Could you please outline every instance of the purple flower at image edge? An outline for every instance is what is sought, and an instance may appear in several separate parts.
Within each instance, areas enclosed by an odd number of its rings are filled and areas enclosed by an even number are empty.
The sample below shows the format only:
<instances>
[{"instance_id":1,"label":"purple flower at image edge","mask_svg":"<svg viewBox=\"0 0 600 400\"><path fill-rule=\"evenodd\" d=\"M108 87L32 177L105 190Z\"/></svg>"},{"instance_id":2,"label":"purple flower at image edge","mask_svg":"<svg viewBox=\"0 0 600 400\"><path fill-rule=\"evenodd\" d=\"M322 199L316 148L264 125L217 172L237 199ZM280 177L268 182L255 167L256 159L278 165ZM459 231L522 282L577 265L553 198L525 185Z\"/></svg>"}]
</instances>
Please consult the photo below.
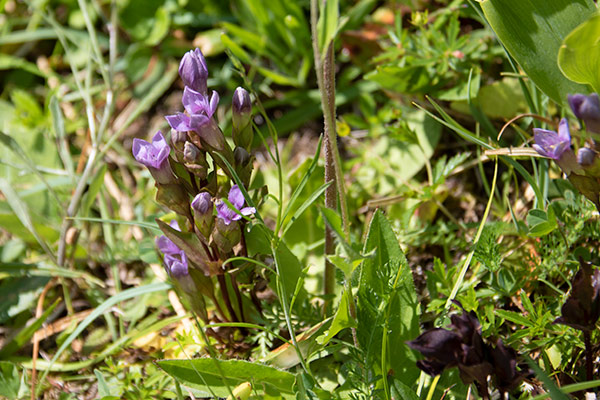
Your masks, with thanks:
<instances>
[{"instance_id":1,"label":"purple flower at image edge","mask_svg":"<svg viewBox=\"0 0 600 400\"><path fill-rule=\"evenodd\" d=\"M597 93L593 93L588 96L581 94L568 95L568 102L573 112L577 118L585 120L590 119L600 119L600 99Z\"/></svg>"},{"instance_id":2,"label":"purple flower at image edge","mask_svg":"<svg viewBox=\"0 0 600 400\"><path fill-rule=\"evenodd\" d=\"M244 196L238 186L239 185L234 185L231 189L228 196L229 201L242 215L247 216L254 214L257 210L253 207L243 207L245 202ZM242 216L235 211L230 208L225 202L221 202L216 206L217 210L217 216L224 221L225 224L228 225L233 221L241 220Z\"/></svg>"},{"instance_id":3,"label":"purple flower at image edge","mask_svg":"<svg viewBox=\"0 0 600 400\"><path fill-rule=\"evenodd\" d=\"M541 155L557 161L564 152L570 148L571 138L568 123L565 117L559 122L558 132L542 129L534 128L534 140L535 142L532 147Z\"/></svg>"},{"instance_id":4,"label":"purple flower at image edge","mask_svg":"<svg viewBox=\"0 0 600 400\"><path fill-rule=\"evenodd\" d=\"M135 159L142 164L149 168L160 169L164 167L170 152L170 148L160 130L158 131L153 138L151 143L141 139L135 138L133 141L132 152Z\"/></svg>"},{"instance_id":5,"label":"purple flower at image edge","mask_svg":"<svg viewBox=\"0 0 600 400\"><path fill-rule=\"evenodd\" d=\"M206 96L186 86L182 97L182 101L184 108L188 114L182 113L181 112L174 115L170 115L165 117L171 128L177 131L184 132L197 130L210 121L217 108L219 101L219 96L217 92L213 91L210 99Z\"/></svg>"}]
</instances>

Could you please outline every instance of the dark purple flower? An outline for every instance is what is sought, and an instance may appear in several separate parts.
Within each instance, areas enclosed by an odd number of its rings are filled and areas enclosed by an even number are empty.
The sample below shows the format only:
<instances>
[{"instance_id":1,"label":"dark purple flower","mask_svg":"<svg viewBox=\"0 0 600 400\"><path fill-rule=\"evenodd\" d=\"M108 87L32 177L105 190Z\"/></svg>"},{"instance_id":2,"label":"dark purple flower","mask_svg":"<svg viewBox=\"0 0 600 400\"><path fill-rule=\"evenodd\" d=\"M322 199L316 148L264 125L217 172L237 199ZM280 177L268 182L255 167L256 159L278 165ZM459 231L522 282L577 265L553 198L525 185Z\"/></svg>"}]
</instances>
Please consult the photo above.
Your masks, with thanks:
<instances>
[{"instance_id":1,"label":"dark purple flower","mask_svg":"<svg viewBox=\"0 0 600 400\"><path fill-rule=\"evenodd\" d=\"M161 132L162 131L158 131L153 138L151 143L141 139L135 138L133 141L132 152L135 159L148 168L157 183L164 184L173 183L174 177L168 159L169 158L170 148Z\"/></svg>"},{"instance_id":2,"label":"dark purple flower","mask_svg":"<svg viewBox=\"0 0 600 400\"><path fill-rule=\"evenodd\" d=\"M188 52L182 57L179 68L179 74L185 85L198 92L205 95L207 92L207 82L208 72L205 59L200 49L197 48Z\"/></svg>"},{"instance_id":3,"label":"dark purple flower","mask_svg":"<svg viewBox=\"0 0 600 400\"><path fill-rule=\"evenodd\" d=\"M597 93L593 93L592 95L586 96L582 94L568 95L568 101L571 108L576 117L584 121L588 130L595 132L600 133L600 99Z\"/></svg>"},{"instance_id":4,"label":"dark purple flower","mask_svg":"<svg viewBox=\"0 0 600 400\"><path fill-rule=\"evenodd\" d=\"M588 263L580 260L580 268L573 280L571 292L567 300L561 309L561 316L553 322L568 325L578 330L587 331L593 331L600 316L600 270L594 268Z\"/></svg>"},{"instance_id":5,"label":"dark purple flower","mask_svg":"<svg viewBox=\"0 0 600 400\"><path fill-rule=\"evenodd\" d=\"M488 376L493 377L499 390L505 392L514 389L520 382L524 375L516 369L516 353L511 349L504 346L501 340L497 340L495 348L485 343L481 335L481 326L474 312L467 313L464 309L462 315L452 315L450 329L437 328L429 329L414 340L406 343L410 348L423 354L426 359L417 361L417 367L431 376L440 375L445 368L458 367L461 380L466 384L474 383L483 398L489 398L488 385ZM455 302L458 306L462 307L459 302Z\"/></svg>"},{"instance_id":6,"label":"dark purple flower","mask_svg":"<svg viewBox=\"0 0 600 400\"><path fill-rule=\"evenodd\" d=\"M535 142L532 147L541 155L558 161L563 153L570 148L571 138L567 119L563 118L559 123L558 132L542 129L534 128L534 140Z\"/></svg>"},{"instance_id":7,"label":"dark purple flower","mask_svg":"<svg viewBox=\"0 0 600 400\"><path fill-rule=\"evenodd\" d=\"M238 186L234 185L231 189L228 196L229 201L242 215L246 216L254 214L257 210L253 207L243 207L245 202L244 196ZM242 216L232 209L224 202L220 202L217 206L217 215L227 226L233 221L241 220Z\"/></svg>"},{"instance_id":8,"label":"dark purple flower","mask_svg":"<svg viewBox=\"0 0 600 400\"><path fill-rule=\"evenodd\" d=\"M183 96L181 100L187 114L182 113L178 113L174 115L168 115L165 117L171 128L181 132L193 131L197 131L204 125L209 123L219 104L219 94L213 90L212 95L209 100L207 96L186 86L183 92Z\"/></svg>"}]
</instances>

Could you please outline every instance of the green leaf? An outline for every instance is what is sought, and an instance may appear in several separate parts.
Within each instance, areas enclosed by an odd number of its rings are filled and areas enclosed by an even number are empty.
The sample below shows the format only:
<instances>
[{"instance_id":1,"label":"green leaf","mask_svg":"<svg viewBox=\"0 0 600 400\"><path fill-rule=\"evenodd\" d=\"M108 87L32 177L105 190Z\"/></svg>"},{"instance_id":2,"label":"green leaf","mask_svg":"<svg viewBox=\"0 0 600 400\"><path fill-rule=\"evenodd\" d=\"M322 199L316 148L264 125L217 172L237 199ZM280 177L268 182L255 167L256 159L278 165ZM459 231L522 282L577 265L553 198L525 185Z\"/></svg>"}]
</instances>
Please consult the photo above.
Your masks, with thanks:
<instances>
[{"instance_id":1,"label":"green leaf","mask_svg":"<svg viewBox=\"0 0 600 400\"><path fill-rule=\"evenodd\" d=\"M496 309L496 314L502 318L517 324L520 325L527 327L532 326L532 322L525 317L521 314L511 311L498 309L497 311Z\"/></svg>"},{"instance_id":2,"label":"green leaf","mask_svg":"<svg viewBox=\"0 0 600 400\"><path fill-rule=\"evenodd\" d=\"M330 327L324 334L317 339L317 343L324 345L328 343L335 335L345 328L356 327L356 321L350 314L351 291L344 290L334 318Z\"/></svg>"},{"instance_id":3,"label":"green leaf","mask_svg":"<svg viewBox=\"0 0 600 400\"><path fill-rule=\"evenodd\" d=\"M375 254L363 262L361 271L357 307L357 336L365 357L364 364L372 366L377 373L387 377L389 370L406 385L413 385L420 372L415 364L416 358L405 342L419 336L419 305L409 266L390 224L381 211L377 210L372 219L363 251L363 255L375 250ZM382 360L382 347L385 342L387 348Z\"/></svg>"},{"instance_id":4,"label":"green leaf","mask_svg":"<svg viewBox=\"0 0 600 400\"><path fill-rule=\"evenodd\" d=\"M563 40L571 31L588 18L597 10L592 0L484 0L480 3L488 22L504 46L536 85L558 104L565 104L567 94L574 93L589 93L588 87L572 82L561 73L557 63L558 52Z\"/></svg>"},{"instance_id":5,"label":"green leaf","mask_svg":"<svg viewBox=\"0 0 600 400\"><path fill-rule=\"evenodd\" d=\"M566 77L575 82L583 84L590 84L596 92L600 92L600 39L600 14L596 14L573 30L563 41L558 53L558 65L560 69Z\"/></svg>"},{"instance_id":6,"label":"green leaf","mask_svg":"<svg viewBox=\"0 0 600 400\"><path fill-rule=\"evenodd\" d=\"M320 52L324 54L329 44L335 37L338 22L339 12L339 7L338 0L329 0L325 2L319 2L320 8L320 13L317 25L318 36Z\"/></svg>"},{"instance_id":7,"label":"green leaf","mask_svg":"<svg viewBox=\"0 0 600 400\"><path fill-rule=\"evenodd\" d=\"M259 392L270 392L293 393L292 389L295 379L293 374L268 366L241 360L229 360L225 361L209 358L201 358L189 360L160 360L155 363L166 372L185 385L189 387L207 392L211 392L220 397L227 397L230 393L228 387L232 389L241 383L250 382L255 390Z\"/></svg>"},{"instance_id":8,"label":"green leaf","mask_svg":"<svg viewBox=\"0 0 600 400\"><path fill-rule=\"evenodd\" d=\"M4 361L0 361L0 397L5 398L11 400L15 400L19 398L19 394L21 382L18 369L16 365L10 362Z\"/></svg>"},{"instance_id":9,"label":"green leaf","mask_svg":"<svg viewBox=\"0 0 600 400\"><path fill-rule=\"evenodd\" d=\"M529 211L526 220L529 227L529 235L533 237L539 237L547 235L559 227L556 218L553 207L549 206L547 214L544 210L534 209Z\"/></svg>"}]
</instances>

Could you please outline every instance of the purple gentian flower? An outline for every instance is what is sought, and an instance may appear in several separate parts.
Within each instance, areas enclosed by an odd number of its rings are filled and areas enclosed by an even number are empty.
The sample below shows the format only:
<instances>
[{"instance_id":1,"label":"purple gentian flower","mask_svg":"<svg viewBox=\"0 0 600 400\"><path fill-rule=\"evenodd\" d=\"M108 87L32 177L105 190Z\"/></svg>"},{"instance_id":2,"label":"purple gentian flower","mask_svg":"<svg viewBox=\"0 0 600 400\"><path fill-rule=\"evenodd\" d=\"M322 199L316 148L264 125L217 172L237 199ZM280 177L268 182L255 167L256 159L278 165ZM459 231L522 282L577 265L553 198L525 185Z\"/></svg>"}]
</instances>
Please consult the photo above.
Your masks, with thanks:
<instances>
[{"instance_id":1,"label":"purple gentian flower","mask_svg":"<svg viewBox=\"0 0 600 400\"><path fill-rule=\"evenodd\" d=\"M186 86L183 93L182 102L188 114L178 113L174 115L170 115L165 117L170 126L175 130L180 132L189 131L198 131L202 126L207 124L211 119L218 105L219 99L219 94L214 90L210 99L205 95Z\"/></svg>"},{"instance_id":2,"label":"purple gentian flower","mask_svg":"<svg viewBox=\"0 0 600 400\"><path fill-rule=\"evenodd\" d=\"M139 162L147 167L157 182L163 184L173 182L174 178L168 159L170 151L170 148L160 130L158 131L153 138L151 143L141 139L135 138L133 141L132 152L135 159Z\"/></svg>"},{"instance_id":3,"label":"purple gentian flower","mask_svg":"<svg viewBox=\"0 0 600 400\"><path fill-rule=\"evenodd\" d=\"M563 118L559 123L558 132L542 129L534 128L534 140L535 142L532 147L542 156L555 160L559 160L563 153L570 148L571 138L567 119Z\"/></svg>"},{"instance_id":4,"label":"purple gentian flower","mask_svg":"<svg viewBox=\"0 0 600 400\"><path fill-rule=\"evenodd\" d=\"M164 255L164 259L166 267L167 273L171 276L178 278L188 275L188 268L187 257L184 251L179 248L175 243L165 236L163 235L158 237L155 242L158 248ZM180 231L180 228L176 220L172 220L170 225L174 230Z\"/></svg>"},{"instance_id":5,"label":"purple gentian flower","mask_svg":"<svg viewBox=\"0 0 600 400\"><path fill-rule=\"evenodd\" d=\"M158 248L163 254L168 255L173 255L182 251L177 245L164 235L159 236L161 237L156 238L155 243ZM181 230L178 223L176 220L172 220L169 225L174 229L178 231L182 231Z\"/></svg>"},{"instance_id":6,"label":"purple gentian flower","mask_svg":"<svg viewBox=\"0 0 600 400\"><path fill-rule=\"evenodd\" d=\"M207 95L207 82L208 72L205 59L200 49L196 48L196 49L188 52L182 57L179 68L179 74L185 85L186 86L204 95Z\"/></svg>"},{"instance_id":7,"label":"purple gentian flower","mask_svg":"<svg viewBox=\"0 0 600 400\"><path fill-rule=\"evenodd\" d=\"M249 124L252 108L252 104L250 96L247 90L241 87L237 87L233 95L232 102L232 122L235 129L243 129Z\"/></svg>"},{"instance_id":8,"label":"purple gentian flower","mask_svg":"<svg viewBox=\"0 0 600 400\"><path fill-rule=\"evenodd\" d=\"M580 94L570 95L568 97L568 101L571 108L576 117L584 121L588 130L595 132L600 133L600 99L598 94L594 93L588 96Z\"/></svg>"},{"instance_id":9,"label":"purple gentian flower","mask_svg":"<svg viewBox=\"0 0 600 400\"><path fill-rule=\"evenodd\" d=\"M243 207L245 202L244 196L238 186L239 185L234 185L230 190L228 197L229 202L243 215L246 216L254 214L257 210L253 207ZM217 210L217 216L224 221L225 224L228 225L233 221L241 220L242 216L232 209L224 202L221 202L216 206Z\"/></svg>"},{"instance_id":10,"label":"purple gentian flower","mask_svg":"<svg viewBox=\"0 0 600 400\"><path fill-rule=\"evenodd\" d=\"M210 194L206 192L203 192L196 195L191 204L194 211L200 214L206 214L210 212L212 215L212 206L213 208L212 198Z\"/></svg>"}]
</instances>

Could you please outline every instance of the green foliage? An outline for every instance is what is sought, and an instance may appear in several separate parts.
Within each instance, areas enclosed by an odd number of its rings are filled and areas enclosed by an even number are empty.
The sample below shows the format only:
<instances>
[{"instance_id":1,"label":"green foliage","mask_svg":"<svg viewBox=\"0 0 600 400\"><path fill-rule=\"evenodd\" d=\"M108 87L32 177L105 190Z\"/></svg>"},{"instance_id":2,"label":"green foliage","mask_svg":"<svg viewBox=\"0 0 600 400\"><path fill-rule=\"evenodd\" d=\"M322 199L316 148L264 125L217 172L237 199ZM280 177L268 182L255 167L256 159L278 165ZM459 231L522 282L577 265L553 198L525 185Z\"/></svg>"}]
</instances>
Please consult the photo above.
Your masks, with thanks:
<instances>
[{"instance_id":1,"label":"green foliage","mask_svg":"<svg viewBox=\"0 0 600 400\"><path fill-rule=\"evenodd\" d=\"M157 365L179 381L204 392L208 395L211 394L223 397L227 396L234 387L241 383L250 382L254 391L271 395L284 395L293 393L292 389L295 379L294 375L268 366L241 360L196 359L192 360L163 360L157 361Z\"/></svg>"},{"instance_id":2,"label":"green foliage","mask_svg":"<svg viewBox=\"0 0 600 400\"><path fill-rule=\"evenodd\" d=\"M419 308L411 273L408 264L390 224L381 212L376 212L371 222L363 251L365 254L374 251L373 256L366 259L361 266L357 306L357 336L363 352L364 364L372 368L373 373L385 376L389 370L400 380L407 385L411 385L419 374L414 362L414 355L404 342L417 336Z\"/></svg>"},{"instance_id":3,"label":"green foliage","mask_svg":"<svg viewBox=\"0 0 600 400\"><path fill-rule=\"evenodd\" d=\"M600 66L600 45L593 39L600 34L600 15L597 14L592 16L576 28L565 37L558 53L558 66L566 77L575 82L583 84L589 84L595 92L600 91L600 77L597 70Z\"/></svg>"},{"instance_id":4,"label":"green foliage","mask_svg":"<svg viewBox=\"0 0 600 400\"><path fill-rule=\"evenodd\" d=\"M562 42L570 32L594 13L596 8L593 2L589 0L574 2L567 0L544 0L528 1L512 0L508 1L500 0L485 0L480 3L487 20L503 45L538 87L558 104L566 104L567 94L578 93L587 93L587 87L576 84L569 80L562 74L556 61Z\"/></svg>"}]
</instances>

